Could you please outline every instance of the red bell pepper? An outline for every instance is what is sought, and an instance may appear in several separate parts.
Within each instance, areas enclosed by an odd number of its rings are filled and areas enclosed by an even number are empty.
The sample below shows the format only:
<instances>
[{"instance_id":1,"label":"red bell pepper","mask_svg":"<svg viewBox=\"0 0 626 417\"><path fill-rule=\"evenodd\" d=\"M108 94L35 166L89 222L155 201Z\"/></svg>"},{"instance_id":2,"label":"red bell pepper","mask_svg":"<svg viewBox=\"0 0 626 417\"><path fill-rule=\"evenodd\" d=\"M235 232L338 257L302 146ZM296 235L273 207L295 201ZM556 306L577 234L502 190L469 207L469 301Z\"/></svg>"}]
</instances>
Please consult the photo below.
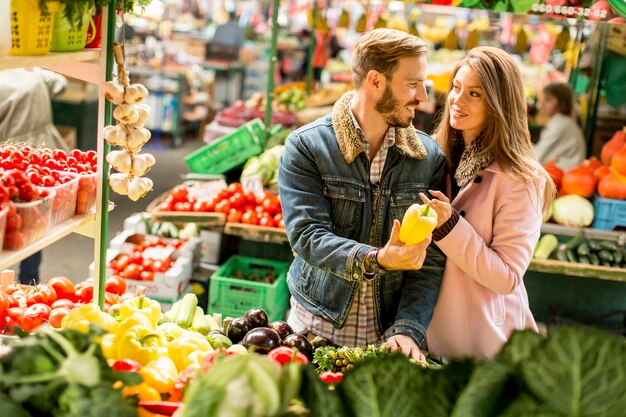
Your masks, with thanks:
<instances>
[{"instance_id":1,"label":"red bell pepper","mask_svg":"<svg viewBox=\"0 0 626 417\"><path fill-rule=\"evenodd\" d=\"M320 374L319 377L324 383L329 384L333 384L341 382L341 381L343 377L343 373L341 372L337 372L327 371Z\"/></svg>"},{"instance_id":2,"label":"red bell pepper","mask_svg":"<svg viewBox=\"0 0 626 417\"><path fill-rule=\"evenodd\" d=\"M142 368L141 364L136 361L132 359L122 359L114 362L111 366L113 370L120 372L137 372Z\"/></svg>"}]
</instances>

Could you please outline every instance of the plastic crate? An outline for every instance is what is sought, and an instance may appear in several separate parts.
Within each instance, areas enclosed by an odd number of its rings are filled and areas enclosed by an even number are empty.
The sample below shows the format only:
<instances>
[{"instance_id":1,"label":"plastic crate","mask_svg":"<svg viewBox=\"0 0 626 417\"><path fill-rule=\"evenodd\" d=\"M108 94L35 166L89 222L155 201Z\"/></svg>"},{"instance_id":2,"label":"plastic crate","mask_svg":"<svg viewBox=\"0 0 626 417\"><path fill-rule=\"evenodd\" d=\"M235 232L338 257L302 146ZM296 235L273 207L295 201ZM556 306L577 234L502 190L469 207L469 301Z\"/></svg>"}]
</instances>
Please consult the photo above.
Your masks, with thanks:
<instances>
[{"instance_id":1,"label":"plastic crate","mask_svg":"<svg viewBox=\"0 0 626 417\"><path fill-rule=\"evenodd\" d=\"M92 211L95 207L97 192L97 173L89 174L81 173L78 183L78 188L77 192L75 214L86 214Z\"/></svg>"},{"instance_id":2,"label":"plastic crate","mask_svg":"<svg viewBox=\"0 0 626 417\"><path fill-rule=\"evenodd\" d=\"M595 216L594 217L593 228L607 230L613 230L617 229L626 230L626 200L621 200L605 198L597 196L594 199Z\"/></svg>"},{"instance_id":3,"label":"plastic crate","mask_svg":"<svg viewBox=\"0 0 626 417\"><path fill-rule=\"evenodd\" d=\"M289 293L286 280L289 263L246 257L236 255L231 257L211 276L209 288L209 313L219 312L224 316L241 317L250 309L256 307L263 308L268 314L270 321L282 320L289 303ZM240 271L247 275L253 273L254 270L269 271L276 273L277 277L272 284L261 283L231 277L235 271Z\"/></svg>"},{"instance_id":4,"label":"plastic crate","mask_svg":"<svg viewBox=\"0 0 626 417\"><path fill-rule=\"evenodd\" d=\"M60 177L69 177L72 179L65 183L50 187L42 187L46 189L51 189L55 191L55 195L52 210L50 222L50 227L54 226L68 219L74 215L76 207L77 195L80 175L68 172L59 172Z\"/></svg>"},{"instance_id":5,"label":"plastic crate","mask_svg":"<svg viewBox=\"0 0 626 417\"><path fill-rule=\"evenodd\" d=\"M5 228L4 245L4 250L17 250L40 238L47 232L49 227L53 203L55 194L53 190L47 190L48 195L35 201L24 203L14 203L16 210L15 216L20 216L15 220L11 220L7 216L7 227Z\"/></svg>"},{"instance_id":6,"label":"plastic crate","mask_svg":"<svg viewBox=\"0 0 626 417\"><path fill-rule=\"evenodd\" d=\"M246 162L250 157L259 155L263 151L264 123L259 119L255 119L246 123L233 132L222 137L213 142L198 149L184 158L189 170L194 173L217 174L221 174Z\"/></svg>"},{"instance_id":7,"label":"plastic crate","mask_svg":"<svg viewBox=\"0 0 626 417\"><path fill-rule=\"evenodd\" d=\"M0 252L2 251L4 240L6 222L8 210L9 209L5 207L5 208L0 209Z\"/></svg>"},{"instance_id":8,"label":"plastic crate","mask_svg":"<svg viewBox=\"0 0 626 417\"><path fill-rule=\"evenodd\" d=\"M37 0L11 0L10 5L12 22L11 27L11 38L12 46L9 53L11 55L43 55L49 52L53 28L53 22L55 14L60 4L55 1L46 1L49 15L43 16L39 8L39 4Z\"/></svg>"}]
</instances>

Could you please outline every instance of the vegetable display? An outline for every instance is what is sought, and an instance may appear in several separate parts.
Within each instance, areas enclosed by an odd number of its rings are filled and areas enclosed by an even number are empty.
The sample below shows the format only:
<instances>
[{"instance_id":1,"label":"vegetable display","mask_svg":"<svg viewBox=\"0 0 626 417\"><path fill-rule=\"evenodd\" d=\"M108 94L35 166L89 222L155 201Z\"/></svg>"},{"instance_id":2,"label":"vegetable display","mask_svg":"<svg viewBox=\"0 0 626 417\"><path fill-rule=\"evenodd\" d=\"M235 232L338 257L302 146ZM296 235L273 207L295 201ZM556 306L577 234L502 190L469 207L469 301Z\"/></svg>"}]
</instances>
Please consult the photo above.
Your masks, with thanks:
<instances>
[{"instance_id":1,"label":"vegetable display","mask_svg":"<svg viewBox=\"0 0 626 417\"><path fill-rule=\"evenodd\" d=\"M122 149L109 152L106 158L113 168L120 172L109 175L109 184L113 190L119 194L128 196L131 200L136 201L152 189L153 183L149 178L142 177L155 163L155 159L150 153L138 154L150 138L150 131L144 127L149 117L150 109L146 104L140 104L148 95L148 90L141 84L130 84L129 74L124 67L124 55L123 46L116 43L114 47L115 59L117 63L118 72L117 81L108 81L103 86L105 98L116 105L113 116L119 124L107 126L103 129L103 137L110 145L123 147Z\"/></svg>"}]
</instances>

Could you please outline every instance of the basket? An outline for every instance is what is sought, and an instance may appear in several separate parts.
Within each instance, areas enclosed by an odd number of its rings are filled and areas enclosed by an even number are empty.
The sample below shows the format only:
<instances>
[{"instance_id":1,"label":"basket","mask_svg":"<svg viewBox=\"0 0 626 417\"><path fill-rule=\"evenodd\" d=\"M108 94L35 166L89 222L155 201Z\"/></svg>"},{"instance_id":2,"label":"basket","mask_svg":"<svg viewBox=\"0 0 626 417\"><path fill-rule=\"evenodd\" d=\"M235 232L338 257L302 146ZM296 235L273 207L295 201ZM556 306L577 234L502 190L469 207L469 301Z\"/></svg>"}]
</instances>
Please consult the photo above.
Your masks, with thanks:
<instances>
[{"instance_id":1,"label":"basket","mask_svg":"<svg viewBox=\"0 0 626 417\"><path fill-rule=\"evenodd\" d=\"M11 55L43 55L49 52L53 28L53 21L55 13L59 6L59 2L46 1L49 14L45 16L42 15L37 0L11 0L11 40L12 46L9 53Z\"/></svg>"},{"instance_id":2,"label":"basket","mask_svg":"<svg viewBox=\"0 0 626 417\"><path fill-rule=\"evenodd\" d=\"M289 293L286 280L289 263L246 257L236 255L229 258L210 278L209 301L209 313L215 312L220 313L224 316L241 317L250 309L256 307L263 308L268 314L270 321L282 320L289 303ZM274 282L270 284L245 280L231 277L235 271L240 271L247 275L252 273L256 270L270 272L274 272L277 276Z\"/></svg>"},{"instance_id":3,"label":"basket","mask_svg":"<svg viewBox=\"0 0 626 417\"><path fill-rule=\"evenodd\" d=\"M80 175L68 172L59 172L60 177L72 177L68 182L50 187L42 187L46 189L51 189L55 191L55 195L52 210L50 222L50 228L68 219L74 215L76 207L77 195L79 180L79 176Z\"/></svg>"},{"instance_id":4,"label":"basket","mask_svg":"<svg viewBox=\"0 0 626 417\"><path fill-rule=\"evenodd\" d=\"M605 198L597 196L594 199L595 216L594 217L593 228L607 230L626 230L626 200L621 200Z\"/></svg>"},{"instance_id":5,"label":"basket","mask_svg":"<svg viewBox=\"0 0 626 417\"><path fill-rule=\"evenodd\" d=\"M233 132L220 138L213 142L198 149L185 157L185 162L192 173L221 174L246 162L250 157L259 155L263 149L264 125L260 119L255 119L246 123Z\"/></svg>"},{"instance_id":6,"label":"basket","mask_svg":"<svg viewBox=\"0 0 626 417\"><path fill-rule=\"evenodd\" d=\"M50 47L50 51L59 52L64 52L82 50L87 42L91 42L96 34L95 25L91 15L86 13L82 16L80 25L76 24L73 28L70 22L65 16L64 11L64 6L62 6L55 15L54 19L52 35ZM91 26L91 39L87 40L87 31Z\"/></svg>"}]
</instances>

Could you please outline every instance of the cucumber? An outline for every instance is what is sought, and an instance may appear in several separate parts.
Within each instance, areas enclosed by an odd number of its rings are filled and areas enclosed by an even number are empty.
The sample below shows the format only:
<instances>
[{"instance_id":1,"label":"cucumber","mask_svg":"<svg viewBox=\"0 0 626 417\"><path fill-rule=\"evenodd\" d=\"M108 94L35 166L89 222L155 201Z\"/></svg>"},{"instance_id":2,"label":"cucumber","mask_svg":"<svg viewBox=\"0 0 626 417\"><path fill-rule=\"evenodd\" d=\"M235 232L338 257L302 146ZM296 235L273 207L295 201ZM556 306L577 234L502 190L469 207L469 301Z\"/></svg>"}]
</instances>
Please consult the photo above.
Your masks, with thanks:
<instances>
[{"instance_id":1,"label":"cucumber","mask_svg":"<svg viewBox=\"0 0 626 417\"><path fill-rule=\"evenodd\" d=\"M582 228L573 238L564 243L565 247L568 249L574 249L579 246L579 245L585 241L585 237Z\"/></svg>"},{"instance_id":2,"label":"cucumber","mask_svg":"<svg viewBox=\"0 0 626 417\"><path fill-rule=\"evenodd\" d=\"M592 252L589 254L589 258L592 265L600 265L600 260L597 254Z\"/></svg>"},{"instance_id":3,"label":"cucumber","mask_svg":"<svg viewBox=\"0 0 626 417\"><path fill-rule=\"evenodd\" d=\"M535 249L534 253L534 257L540 259L548 259L557 247L559 243L557 238L552 234L544 234L540 239Z\"/></svg>"},{"instance_id":4,"label":"cucumber","mask_svg":"<svg viewBox=\"0 0 626 417\"><path fill-rule=\"evenodd\" d=\"M613 262L618 265L622 262L623 258L623 254L621 250L619 248L613 251L612 251L614 259L614 261Z\"/></svg>"},{"instance_id":5,"label":"cucumber","mask_svg":"<svg viewBox=\"0 0 626 417\"><path fill-rule=\"evenodd\" d=\"M591 250L595 252L601 250L601 249L597 240L588 240L587 242Z\"/></svg>"},{"instance_id":6,"label":"cucumber","mask_svg":"<svg viewBox=\"0 0 626 417\"><path fill-rule=\"evenodd\" d=\"M614 257L612 252L608 250L604 249L600 251L599 250L598 255L603 264L604 264L604 262L610 263L614 261Z\"/></svg>"},{"instance_id":7,"label":"cucumber","mask_svg":"<svg viewBox=\"0 0 626 417\"><path fill-rule=\"evenodd\" d=\"M598 245L599 245L600 249L605 249L610 251L614 251L619 249L616 243L611 241L600 241Z\"/></svg>"},{"instance_id":8,"label":"cucumber","mask_svg":"<svg viewBox=\"0 0 626 417\"><path fill-rule=\"evenodd\" d=\"M578 262L582 264L589 264L591 263L589 257L585 255L582 255L578 256Z\"/></svg>"},{"instance_id":9,"label":"cucumber","mask_svg":"<svg viewBox=\"0 0 626 417\"><path fill-rule=\"evenodd\" d=\"M573 249L567 248L566 251L567 261L570 262L577 263L578 261L578 259L577 259Z\"/></svg>"},{"instance_id":10,"label":"cucumber","mask_svg":"<svg viewBox=\"0 0 626 417\"><path fill-rule=\"evenodd\" d=\"M558 249L557 248L556 256L558 260L563 261L568 261L567 255L566 252L567 250L564 245L560 245Z\"/></svg>"},{"instance_id":11,"label":"cucumber","mask_svg":"<svg viewBox=\"0 0 626 417\"><path fill-rule=\"evenodd\" d=\"M577 255L582 256L588 256L590 253L590 247L586 242L582 242L576 249L576 251Z\"/></svg>"}]
</instances>

